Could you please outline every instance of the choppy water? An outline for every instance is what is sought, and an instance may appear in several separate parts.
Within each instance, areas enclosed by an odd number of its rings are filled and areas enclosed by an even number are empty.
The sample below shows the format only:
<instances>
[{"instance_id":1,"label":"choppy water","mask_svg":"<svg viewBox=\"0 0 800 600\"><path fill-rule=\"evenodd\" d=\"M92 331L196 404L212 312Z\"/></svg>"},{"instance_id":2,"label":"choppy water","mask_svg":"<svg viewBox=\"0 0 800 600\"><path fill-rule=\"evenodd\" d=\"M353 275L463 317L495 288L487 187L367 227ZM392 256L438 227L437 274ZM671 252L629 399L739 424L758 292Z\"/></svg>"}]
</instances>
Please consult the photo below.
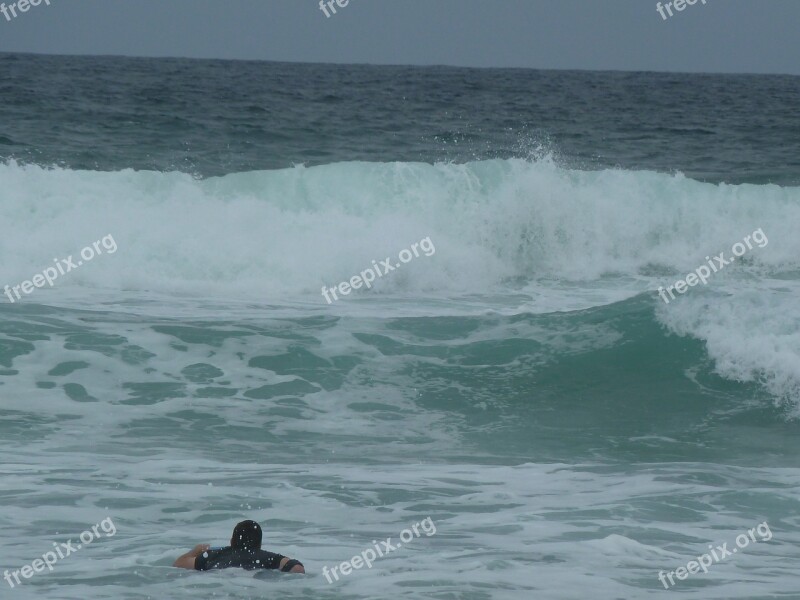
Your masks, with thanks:
<instances>
[{"instance_id":1,"label":"choppy water","mask_svg":"<svg viewBox=\"0 0 800 600\"><path fill-rule=\"evenodd\" d=\"M791 598L797 595L800 378L800 239L799 78L543 72L0 55L0 286L16 286L110 234L116 244L13 303L0 294L0 571L18 569L109 516L118 530L12 589L2 580L0 597L73 599L216 598L646 598L665 593L657 577L766 521L773 535L675 586L675 593L698 598ZM173 559L197 543L225 544L235 523L249 517L263 523L266 548L303 560L308 576L263 578L240 572L194 574L170 568ZM330 585L321 572L428 517L438 530ZM767 241L667 305L656 293L759 229ZM329 305L320 292L429 237L434 249Z\"/></svg>"}]
</instances>

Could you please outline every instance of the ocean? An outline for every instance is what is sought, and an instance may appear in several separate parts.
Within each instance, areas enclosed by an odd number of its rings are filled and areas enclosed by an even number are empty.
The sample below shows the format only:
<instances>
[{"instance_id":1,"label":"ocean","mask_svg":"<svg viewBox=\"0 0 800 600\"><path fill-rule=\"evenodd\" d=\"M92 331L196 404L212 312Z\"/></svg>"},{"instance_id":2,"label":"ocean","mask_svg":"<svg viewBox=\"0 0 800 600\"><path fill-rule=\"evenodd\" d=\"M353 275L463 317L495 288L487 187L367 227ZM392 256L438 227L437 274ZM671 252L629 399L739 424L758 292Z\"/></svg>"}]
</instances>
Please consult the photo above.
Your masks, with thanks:
<instances>
[{"instance_id":1,"label":"ocean","mask_svg":"<svg viewBox=\"0 0 800 600\"><path fill-rule=\"evenodd\" d=\"M0 358L0 573L17 571L108 518L115 525L46 569L0 582L0 598L62 600L220 598L349 599L631 599L663 597L666 588L687 598L799 598L800 386L800 77L366 66L0 54ZM236 570L199 573L172 568L173 560L197 544L226 545L237 521L260 521L266 549L302 560L308 574L267 576ZM393 545L425 519L436 525L348 575L341 565L390 537ZM690 562L724 544L736 550L698 572Z\"/></svg>"}]
</instances>

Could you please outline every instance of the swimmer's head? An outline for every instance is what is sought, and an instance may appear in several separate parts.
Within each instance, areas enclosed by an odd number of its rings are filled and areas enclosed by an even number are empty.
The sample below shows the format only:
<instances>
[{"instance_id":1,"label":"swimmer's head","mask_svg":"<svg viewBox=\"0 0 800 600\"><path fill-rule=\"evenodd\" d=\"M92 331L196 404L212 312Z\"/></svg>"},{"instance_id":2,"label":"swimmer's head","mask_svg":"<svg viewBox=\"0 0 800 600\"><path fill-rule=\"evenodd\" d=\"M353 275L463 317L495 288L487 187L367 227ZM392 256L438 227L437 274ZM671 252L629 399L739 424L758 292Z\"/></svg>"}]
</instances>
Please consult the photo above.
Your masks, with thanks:
<instances>
[{"instance_id":1,"label":"swimmer's head","mask_svg":"<svg viewBox=\"0 0 800 600\"><path fill-rule=\"evenodd\" d=\"M247 520L237 524L234 530L231 540L231 547L235 549L257 550L261 548L262 540L262 530L260 526L257 522L251 520Z\"/></svg>"}]
</instances>

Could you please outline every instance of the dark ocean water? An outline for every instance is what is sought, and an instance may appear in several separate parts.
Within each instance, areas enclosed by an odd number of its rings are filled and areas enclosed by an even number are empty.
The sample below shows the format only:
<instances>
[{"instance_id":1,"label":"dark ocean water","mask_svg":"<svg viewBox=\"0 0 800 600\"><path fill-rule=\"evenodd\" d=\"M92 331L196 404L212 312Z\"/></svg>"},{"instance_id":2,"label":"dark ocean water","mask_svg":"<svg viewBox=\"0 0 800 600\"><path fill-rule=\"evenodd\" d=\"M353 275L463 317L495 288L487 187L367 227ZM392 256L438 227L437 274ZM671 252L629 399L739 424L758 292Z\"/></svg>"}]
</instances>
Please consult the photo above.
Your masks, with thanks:
<instances>
[{"instance_id":1,"label":"dark ocean water","mask_svg":"<svg viewBox=\"0 0 800 600\"><path fill-rule=\"evenodd\" d=\"M647 598L665 593L657 577L765 522L771 535L678 584L672 592L696 598L800 598L797 592L800 393L800 115L800 77L561 72L11 55L0 55L0 286L8 286L0 300L0 572L29 564L52 547L111 517L118 530L0 596L73 600L218 597L512 599ZM196 543L224 544L237 520L261 520L268 549L302 559L309 576L263 580L244 573L192 574L171 569L172 560ZM437 531L330 585L321 573L429 516ZM728 265L666 304L657 293L746 239L759 240ZM328 305L321 293L386 259L397 268ZM79 265L42 287L33 279L71 255ZM403 261L414 244L432 250Z\"/></svg>"},{"instance_id":2,"label":"dark ocean water","mask_svg":"<svg viewBox=\"0 0 800 600\"><path fill-rule=\"evenodd\" d=\"M123 169L179 171L205 176L355 161L404 162L463 162L491 159L526 158L542 147L557 153L566 165L587 168L615 168L682 173L701 180L798 185L800 168L800 91L797 77L601 72L570 72L509 69L418 68L167 59L64 57L0 54L3 125L0 156L76 169L112 171Z\"/></svg>"}]
</instances>

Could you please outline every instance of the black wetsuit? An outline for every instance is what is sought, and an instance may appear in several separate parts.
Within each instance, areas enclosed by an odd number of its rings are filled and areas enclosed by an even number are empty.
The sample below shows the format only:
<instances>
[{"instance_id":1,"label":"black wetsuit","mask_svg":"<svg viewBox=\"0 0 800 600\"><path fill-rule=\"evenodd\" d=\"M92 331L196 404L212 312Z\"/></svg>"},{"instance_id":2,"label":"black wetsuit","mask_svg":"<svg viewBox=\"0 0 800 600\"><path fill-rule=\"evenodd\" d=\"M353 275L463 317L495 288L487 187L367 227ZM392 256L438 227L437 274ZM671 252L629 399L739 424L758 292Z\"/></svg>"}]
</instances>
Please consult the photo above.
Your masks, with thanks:
<instances>
[{"instance_id":1,"label":"black wetsuit","mask_svg":"<svg viewBox=\"0 0 800 600\"><path fill-rule=\"evenodd\" d=\"M195 569L201 571L214 569L241 568L248 570L267 569L280 569L280 563L284 556L262 550L255 550L235 549L231 547L226 547L219 549L208 550L197 556L195 560Z\"/></svg>"}]
</instances>

